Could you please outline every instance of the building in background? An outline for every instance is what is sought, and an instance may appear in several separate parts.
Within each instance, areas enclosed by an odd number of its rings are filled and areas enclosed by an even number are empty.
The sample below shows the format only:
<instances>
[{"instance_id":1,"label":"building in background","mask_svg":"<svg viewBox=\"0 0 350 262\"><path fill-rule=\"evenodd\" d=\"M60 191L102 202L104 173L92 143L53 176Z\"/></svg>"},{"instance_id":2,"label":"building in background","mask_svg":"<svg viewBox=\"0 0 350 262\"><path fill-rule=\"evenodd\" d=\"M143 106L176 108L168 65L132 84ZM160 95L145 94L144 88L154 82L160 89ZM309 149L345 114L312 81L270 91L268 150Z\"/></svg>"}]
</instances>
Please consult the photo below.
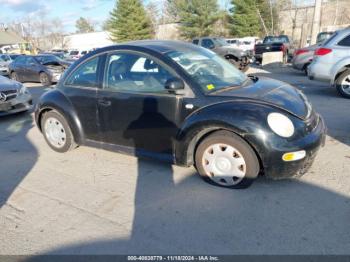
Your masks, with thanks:
<instances>
[{"instance_id":1,"label":"building in background","mask_svg":"<svg viewBox=\"0 0 350 262\"><path fill-rule=\"evenodd\" d=\"M298 6L293 8L282 10L279 15L279 25L281 33L291 36L297 46L302 47L313 44L311 41L312 28L314 16L314 5L310 5L308 6ZM319 31L321 32L333 31L350 26L350 7L349 0L336 0L332 1L322 1Z\"/></svg>"},{"instance_id":2,"label":"building in background","mask_svg":"<svg viewBox=\"0 0 350 262\"><path fill-rule=\"evenodd\" d=\"M35 53L35 52L31 44L13 32L8 31L3 28L4 29L0 29L0 53L10 53L27 54L31 54Z\"/></svg>"},{"instance_id":3,"label":"building in background","mask_svg":"<svg viewBox=\"0 0 350 262\"><path fill-rule=\"evenodd\" d=\"M92 49L99 48L111 45L113 44L113 42L110 38L110 36L108 32L104 31L100 32L95 32L79 34L75 34L64 36L63 42L65 46L57 46L54 48L62 48L70 50L78 50L82 51L85 50L87 51Z\"/></svg>"}]
</instances>

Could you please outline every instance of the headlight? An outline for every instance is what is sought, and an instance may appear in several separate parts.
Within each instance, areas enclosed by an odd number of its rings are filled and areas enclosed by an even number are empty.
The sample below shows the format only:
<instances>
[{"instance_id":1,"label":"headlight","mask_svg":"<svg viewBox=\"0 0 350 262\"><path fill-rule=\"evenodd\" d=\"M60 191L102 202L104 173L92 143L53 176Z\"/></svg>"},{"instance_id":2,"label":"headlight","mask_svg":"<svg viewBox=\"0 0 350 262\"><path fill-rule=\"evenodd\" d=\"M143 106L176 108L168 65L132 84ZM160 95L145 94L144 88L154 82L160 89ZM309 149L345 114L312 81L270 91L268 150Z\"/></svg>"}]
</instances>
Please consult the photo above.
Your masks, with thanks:
<instances>
[{"instance_id":1,"label":"headlight","mask_svg":"<svg viewBox=\"0 0 350 262\"><path fill-rule=\"evenodd\" d=\"M21 89L19 90L19 94L27 94L28 92L28 91L26 87L22 85Z\"/></svg>"},{"instance_id":2,"label":"headlight","mask_svg":"<svg viewBox=\"0 0 350 262\"><path fill-rule=\"evenodd\" d=\"M267 121L271 129L278 135L282 137L291 137L294 133L294 126L291 120L286 116L282 114L278 113L270 113L267 118Z\"/></svg>"}]
</instances>

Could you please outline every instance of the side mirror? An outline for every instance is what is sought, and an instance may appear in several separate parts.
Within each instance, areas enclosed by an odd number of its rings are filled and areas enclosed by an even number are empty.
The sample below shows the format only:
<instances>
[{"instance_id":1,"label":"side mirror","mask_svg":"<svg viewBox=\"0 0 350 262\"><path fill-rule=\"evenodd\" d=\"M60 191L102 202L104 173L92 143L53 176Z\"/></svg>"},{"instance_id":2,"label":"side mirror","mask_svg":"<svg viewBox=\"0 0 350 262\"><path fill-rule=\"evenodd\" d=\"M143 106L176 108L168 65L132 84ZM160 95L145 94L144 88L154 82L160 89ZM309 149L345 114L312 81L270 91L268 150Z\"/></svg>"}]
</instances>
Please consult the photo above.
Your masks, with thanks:
<instances>
[{"instance_id":1,"label":"side mirror","mask_svg":"<svg viewBox=\"0 0 350 262\"><path fill-rule=\"evenodd\" d=\"M215 47L214 43L213 45L212 43L211 46L210 44L208 48L210 49L214 49Z\"/></svg>"},{"instance_id":2,"label":"side mirror","mask_svg":"<svg viewBox=\"0 0 350 262\"><path fill-rule=\"evenodd\" d=\"M183 80L179 78L171 78L167 80L165 84L165 89L168 90L169 93L180 94L181 94L180 90L184 90L185 86Z\"/></svg>"}]
</instances>

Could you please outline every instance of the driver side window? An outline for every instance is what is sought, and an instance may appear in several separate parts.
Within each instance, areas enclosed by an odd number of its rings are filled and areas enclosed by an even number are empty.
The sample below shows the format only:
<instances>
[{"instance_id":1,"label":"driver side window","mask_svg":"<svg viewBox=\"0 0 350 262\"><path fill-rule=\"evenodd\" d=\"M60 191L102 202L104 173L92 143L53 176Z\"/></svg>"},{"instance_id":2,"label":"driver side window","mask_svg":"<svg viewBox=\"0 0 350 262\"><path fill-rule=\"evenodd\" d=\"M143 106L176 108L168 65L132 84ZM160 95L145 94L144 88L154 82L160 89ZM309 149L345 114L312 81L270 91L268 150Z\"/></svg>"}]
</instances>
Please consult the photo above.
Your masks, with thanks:
<instances>
[{"instance_id":1,"label":"driver side window","mask_svg":"<svg viewBox=\"0 0 350 262\"><path fill-rule=\"evenodd\" d=\"M106 81L105 89L108 89L118 91L123 91L139 93L168 93L165 88L165 84L167 80L173 77L172 74L163 67L150 58L141 55L130 53L117 53L109 56L107 60Z\"/></svg>"}]
</instances>

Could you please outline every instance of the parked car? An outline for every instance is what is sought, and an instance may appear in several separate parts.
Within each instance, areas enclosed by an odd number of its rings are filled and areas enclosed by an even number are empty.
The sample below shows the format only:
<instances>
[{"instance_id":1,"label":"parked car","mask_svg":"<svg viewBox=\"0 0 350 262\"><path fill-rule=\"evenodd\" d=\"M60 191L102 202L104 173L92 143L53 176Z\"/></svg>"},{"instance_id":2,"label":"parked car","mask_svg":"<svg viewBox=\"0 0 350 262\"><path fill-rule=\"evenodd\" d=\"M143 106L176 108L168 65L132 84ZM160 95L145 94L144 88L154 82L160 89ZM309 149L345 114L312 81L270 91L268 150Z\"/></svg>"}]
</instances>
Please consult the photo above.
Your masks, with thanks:
<instances>
[{"instance_id":1,"label":"parked car","mask_svg":"<svg viewBox=\"0 0 350 262\"><path fill-rule=\"evenodd\" d=\"M192 44L198 45L211 50L219 55L223 57L233 64L239 69L243 71L245 71L248 69L249 63L250 54L249 53L238 48L233 47L228 44L226 40L222 38L212 37L204 37L200 38L196 38L192 40Z\"/></svg>"},{"instance_id":2,"label":"parked car","mask_svg":"<svg viewBox=\"0 0 350 262\"><path fill-rule=\"evenodd\" d=\"M334 85L341 96L348 98L350 98L350 28L337 31L325 42L315 51L314 58L308 69L308 74L310 79L322 80L330 82L333 87Z\"/></svg>"},{"instance_id":3,"label":"parked car","mask_svg":"<svg viewBox=\"0 0 350 262\"><path fill-rule=\"evenodd\" d=\"M319 147L324 144L325 132L324 120L313 110L305 95L295 88L283 82L263 77L247 76L235 68L232 64L209 50L191 44L175 41L137 41L120 45L106 47L90 53L69 68L55 88L42 95L38 102L35 114L36 123L49 146L57 152L66 152L80 145L89 145L110 150L120 150L139 156L148 156L169 160L179 165L189 166L194 164L201 176L207 181L215 185L232 188L249 186L261 171L270 178L282 178L303 175L310 166Z\"/></svg>"},{"instance_id":4,"label":"parked car","mask_svg":"<svg viewBox=\"0 0 350 262\"><path fill-rule=\"evenodd\" d=\"M32 108L32 97L28 90L21 83L14 81L0 75L0 116L2 116L21 112L29 110Z\"/></svg>"},{"instance_id":5,"label":"parked car","mask_svg":"<svg viewBox=\"0 0 350 262\"><path fill-rule=\"evenodd\" d=\"M292 65L294 69L300 70L304 71L307 76L308 65L309 66L310 65L313 59L314 53L316 49L334 33L335 32L322 32L318 34L317 39L317 43L314 45L298 49L294 52L292 61Z\"/></svg>"},{"instance_id":6,"label":"parked car","mask_svg":"<svg viewBox=\"0 0 350 262\"><path fill-rule=\"evenodd\" d=\"M8 66L11 62L12 61L11 57L7 54L0 54L0 75L4 76L8 76L9 74Z\"/></svg>"},{"instance_id":7,"label":"parked car","mask_svg":"<svg viewBox=\"0 0 350 262\"><path fill-rule=\"evenodd\" d=\"M231 39L226 39L226 41L229 45L233 47L238 48L240 47L241 43L240 39L236 38L229 38Z\"/></svg>"},{"instance_id":8,"label":"parked car","mask_svg":"<svg viewBox=\"0 0 350 262\"><path fill-rule=\"evenodd\" d=\"M15 81L24 82L29 81L42 83L44 86L48 86L58 81L60 77L66 68L68 68L71 63L64 61L53 55L41 54L42 55L32 56L27 55L17 57L9 66L10 77Z\"/></svg>"},{"instance_id":9,"label":"parked car","mask_svg":"<svg viewBox=\"0 0 350 262\"><path fill-rule=\"evenodd\" d=\"M294 46L292 41L291 38L286 35L282 35L278 36L266 36L261 44L256 44L254 50L256 62L257 61L261 63L262 62L263 54L267 52L276 52L280 51L283 52L283 63L287 63L289 58L293 56L292 55L294 51Z\"/></svg>"},{"instance_id":10,"label":"parked car","mask_svg":"<svg viewBox=\"0 0 350 262\"><path fill-rule=\"evenodd\" d=\"M6 54L0 54L0 75L4 76L8 76L9 74L9 69L8 67L10 63L14 60L16 60L14 59L20 55L16 54L10 54L4 53Z\"/></svg>"},{"instance_id":11,"label":"parked car","mask_svg":"<svg viewBox=\"0 0 350 262\"><path fill-rule=\"evenodd\" d=\"M86 50L80 51L82 50L72 50L71 52L70 50L69 57L69 58L73 60L77 60L88 53L88 51Z\"/></svg>"}]
</instances>

